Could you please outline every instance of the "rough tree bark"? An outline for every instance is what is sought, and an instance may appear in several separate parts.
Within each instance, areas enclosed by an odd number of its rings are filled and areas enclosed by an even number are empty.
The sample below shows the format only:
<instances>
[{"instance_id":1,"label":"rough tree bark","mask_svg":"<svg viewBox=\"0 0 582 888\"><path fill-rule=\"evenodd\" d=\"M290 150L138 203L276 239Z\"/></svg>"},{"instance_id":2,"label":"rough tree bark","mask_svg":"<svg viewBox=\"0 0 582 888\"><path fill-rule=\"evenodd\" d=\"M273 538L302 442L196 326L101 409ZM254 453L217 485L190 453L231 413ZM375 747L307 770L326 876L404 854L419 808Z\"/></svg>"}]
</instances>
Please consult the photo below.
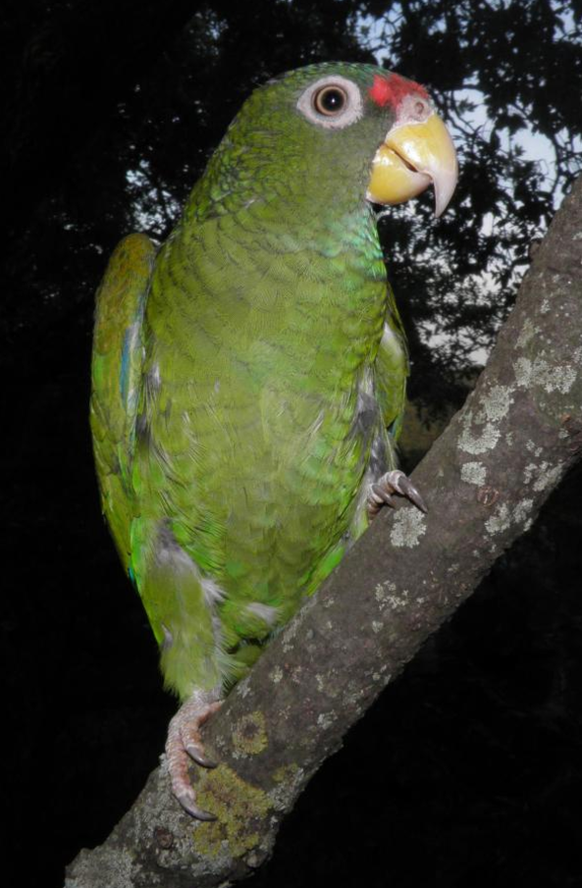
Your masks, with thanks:
<instances>
[{"instance_id":1,"label":"rough tree bark","mask_svg":"<svg viewBox=\"0 0 582 888\"><path fill-rule=\"evenodd\" d=\"M582 177L556 216L521 287L515 308L500 333L494 352L473 393L414 473L414 479L432 507L427 517L404 503L394 512L386 509L313 598L270 646L246 681L241 682L206 729L206 744L222 764L214 771L197 770L200 804L218 815L216 823L194 823L170 797L164 764L151 775L141 795L104 844L93 851L82 851L68 869L65 888L187 888L218 885L244 877L270 855L280 822L321 763L341 745L344 734L418 650L425 639L470 595L501 553L532 524L550 492L582 453Z\"/></svg>"}]
</instances>

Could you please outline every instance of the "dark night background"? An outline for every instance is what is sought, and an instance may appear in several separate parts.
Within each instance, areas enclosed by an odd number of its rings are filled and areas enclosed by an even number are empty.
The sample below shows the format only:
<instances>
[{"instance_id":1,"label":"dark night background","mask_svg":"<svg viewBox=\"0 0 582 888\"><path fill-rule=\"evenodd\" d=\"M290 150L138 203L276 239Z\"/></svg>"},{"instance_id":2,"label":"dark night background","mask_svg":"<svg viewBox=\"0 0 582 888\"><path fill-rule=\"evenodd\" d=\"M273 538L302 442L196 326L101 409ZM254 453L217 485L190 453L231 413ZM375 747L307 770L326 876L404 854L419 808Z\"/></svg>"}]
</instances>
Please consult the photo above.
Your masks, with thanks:
<instances>
[{"instance_id":1,"label":"dark night background","mask_svg":"<svg viewBox=\"0 0 582 888\"><path fill-rule=\"evenodd\" d=\"M463 173L451 210L435 223L428 196L381 222L390 274L410 337L413 361L411 393L429 427L413 422L405 440L404 463L410 468L448 413L460 404L513 299L530 254L581 166L582 3L464 0L458 3L257 0L249 3L135 0L8 0L3 5L1 42L3 158L2 427L2 539L5 546L1 633L5 754L1 787L6 806L1 876L4 886L61 886L64 866L83 847L100 843L137 795L161 751L174 701L162 692L155 646L138 598L124 577L100 515L87 420L93 293L119 237L140 227L161 240L170 231L183 201L234 114L254 86L283 70L326 59L371 61L379 49L388 66L427 85L453 128ZM305 886L330 878L337 886L402 887L582 886L582 605L580 600L582 472L574 470L546 506L534 529L498 563L490 577L350 734L342 751L321 770L285 825L273 861L253 879L254 886ZM526 132L544 136L523 154L520 145ZM535 161L536 145L544 144L545 158Z\"/></svg>"}]
</instances>

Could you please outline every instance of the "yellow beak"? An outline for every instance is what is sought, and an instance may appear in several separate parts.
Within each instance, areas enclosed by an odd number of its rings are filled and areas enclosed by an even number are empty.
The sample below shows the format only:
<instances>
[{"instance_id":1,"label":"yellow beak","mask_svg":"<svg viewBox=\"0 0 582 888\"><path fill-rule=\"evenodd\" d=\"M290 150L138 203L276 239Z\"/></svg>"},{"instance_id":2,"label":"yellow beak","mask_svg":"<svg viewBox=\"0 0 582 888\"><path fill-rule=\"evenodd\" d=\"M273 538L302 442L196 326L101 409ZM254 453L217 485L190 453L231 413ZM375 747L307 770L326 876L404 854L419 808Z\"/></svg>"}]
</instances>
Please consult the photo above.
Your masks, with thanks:
<instances>
[{"instance_id":1,"label":"yellow beak","mask_svg":"<svg viewBox=\"0 0 582 888\"><path fill-rule=\"evenodd\" d=\"M406 201L422 192L433 182L435 192L435 214L440 217L450 200L455 189L458 177L458 167L455 149L447 129L440 117L433 112L424 122L408 122L395 125L388 133L385 141L377 151L372 164L372 171L366 199L379 204L398 204Z\"/></svg>"}]
</instances>

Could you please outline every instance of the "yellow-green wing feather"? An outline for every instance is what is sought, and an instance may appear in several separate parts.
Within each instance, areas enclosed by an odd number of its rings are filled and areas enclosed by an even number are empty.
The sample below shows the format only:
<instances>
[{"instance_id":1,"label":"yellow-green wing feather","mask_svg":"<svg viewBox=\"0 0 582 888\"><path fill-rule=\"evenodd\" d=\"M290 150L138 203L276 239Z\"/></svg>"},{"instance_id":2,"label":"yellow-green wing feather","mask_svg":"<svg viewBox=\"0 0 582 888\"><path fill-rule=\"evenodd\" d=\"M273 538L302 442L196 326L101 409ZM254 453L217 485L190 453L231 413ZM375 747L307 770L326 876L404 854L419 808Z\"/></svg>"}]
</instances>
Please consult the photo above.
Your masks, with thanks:
<instances>
[{"instance_id":1,"label":"yellow-green wing feather","mask_svg":"<svg viewBox=\"0 0 582 888\"><path fill-rule=\"evenodd\" d=\"M376 375L377 397L384 419L384 423L394 444L398 439L402 424L406 401L406 384L409 371L409 365L405 334L399 314L396 307L392 291L388 288L387 310L384 329L376 360Z\"/></svg>"},{"instance_id":2,"label":"yellow-green wing feather","mask_svg":"<svg viewBox=\"0 0 582 888\"><path fill-rule=\"evenodd\" d=\"M143 361L142 324L145 305L156 249L147 236L133 233L120 242L112 256L97 294L92 366L92 389L90 416L96 463L103 509L126 571L130 566L130 528L134 507L131 472L136 417Z\"/></svg>"}]
</instances>

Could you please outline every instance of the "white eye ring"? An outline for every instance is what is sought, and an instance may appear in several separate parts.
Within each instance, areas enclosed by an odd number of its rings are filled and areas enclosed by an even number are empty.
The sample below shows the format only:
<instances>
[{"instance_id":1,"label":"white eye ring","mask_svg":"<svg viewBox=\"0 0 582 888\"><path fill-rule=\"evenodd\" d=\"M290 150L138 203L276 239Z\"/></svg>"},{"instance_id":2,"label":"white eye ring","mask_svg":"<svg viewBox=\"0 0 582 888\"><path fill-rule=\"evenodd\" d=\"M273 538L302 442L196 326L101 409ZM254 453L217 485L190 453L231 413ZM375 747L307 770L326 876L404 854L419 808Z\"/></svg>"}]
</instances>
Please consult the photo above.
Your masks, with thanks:
<instances>
[{"instance_id":1,"label":"white eye ring","mask_svg":"<svg viewBox=\"0 0 582 888\"><path fill-rule=\"evenodd\" d=\"M311 122L324 128L339 129L349 126L361 118L363 111L363 105L360 91L354 82L339 75L331 75L320 79L306 89L300 97L297 103L298 110ZM343 106L336 111L332 109L326 111L318 100L323 92L330 91L334 88L346 99Z\"/></svg>"}]
</instances>

